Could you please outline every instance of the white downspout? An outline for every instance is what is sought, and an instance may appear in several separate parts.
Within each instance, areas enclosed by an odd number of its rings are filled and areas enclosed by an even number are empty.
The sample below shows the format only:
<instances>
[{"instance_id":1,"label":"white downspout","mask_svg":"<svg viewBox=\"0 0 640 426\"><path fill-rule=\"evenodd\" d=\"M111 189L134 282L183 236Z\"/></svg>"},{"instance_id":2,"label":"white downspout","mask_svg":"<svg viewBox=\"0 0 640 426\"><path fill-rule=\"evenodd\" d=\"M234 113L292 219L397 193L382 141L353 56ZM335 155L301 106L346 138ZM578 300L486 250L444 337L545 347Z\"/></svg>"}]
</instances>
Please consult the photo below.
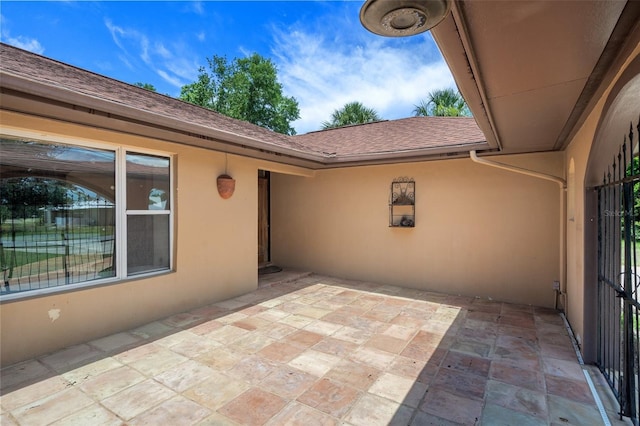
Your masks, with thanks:
<instances>
[{"instance_id":1,"label":"white downspout","mask_svg":"<svg viewBox=\"0 0 640 426\"><path fill-rule=\"evenodd\" d=\"M563 179L554 175L550 175L514 166L480 158L477 155L475 150L470 151L470 156L472 160L477 163L486 165L506 170L539 178L548 180L553 181L559 184L560 188L564 190L566 187L566 181Z\"/></svg>"},{"instance_id":2,"label":"white downspout","mask_svg":"<svg viewBox=\"0 0 640 426\"><path fill-rule=\"evenodd\" d=\"M564 193L566 190L566 180L556 176L538 172L490 160L479 158L475 150L470 151L470 157L473 162L513 172L530 176L555 182L559 185L560 189L560 248L559 265L561 285L561 294L564 298L563 302L563 306L566 316L568 308L566 282L566 269L565 260L566 252L565 218L566 214L565 209L565 198Z\"/></svg>"}]
</instances>

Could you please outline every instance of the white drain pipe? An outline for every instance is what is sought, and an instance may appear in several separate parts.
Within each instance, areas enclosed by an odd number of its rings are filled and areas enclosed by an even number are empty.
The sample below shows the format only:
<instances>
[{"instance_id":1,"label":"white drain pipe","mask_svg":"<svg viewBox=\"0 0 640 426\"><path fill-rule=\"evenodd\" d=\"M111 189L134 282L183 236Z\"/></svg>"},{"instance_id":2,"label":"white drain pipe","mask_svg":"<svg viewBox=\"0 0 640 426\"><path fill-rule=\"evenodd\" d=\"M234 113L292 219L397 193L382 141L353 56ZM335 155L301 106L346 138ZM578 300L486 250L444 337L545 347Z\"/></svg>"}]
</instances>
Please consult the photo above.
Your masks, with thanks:
<instances>
[{"instance_id":1,"label":"white drain pipe","mask_svg":"<svg viewBox=\"0 0 640 426\"><path fill-rule=\"evenodd\" d=\"M552 175L542 173L494 161L478 157L476 151L470 151L470 156L471 160L477 163L498 168L505 170L527 175L538 178L549 180L558 183L561 189L566 189L566 181L562 178Z\"/></svg>"},{"instance_id":2,"label":"white drain pipe","mask_svg":"<svg viewBox=\"0 0 640 426\"><path fill-rule=\"evenodd\" d=\"M564 193L566 190L566 180L557 176L534 171L527 169L477 157L477 152L473 149L470 153L470 157L473 162L533 177L552 181L558 184L560 188L560 257L559 261L560 265L560 276L562 289L561 294L563 297L563 307L566 316L568 309L567 303L566 282L566 274L565 257L566 253L565 240L565 218L566 214L565 209L565 198ZM556 298L557 301L557 293Z\"/></svg>"}]
</instances>

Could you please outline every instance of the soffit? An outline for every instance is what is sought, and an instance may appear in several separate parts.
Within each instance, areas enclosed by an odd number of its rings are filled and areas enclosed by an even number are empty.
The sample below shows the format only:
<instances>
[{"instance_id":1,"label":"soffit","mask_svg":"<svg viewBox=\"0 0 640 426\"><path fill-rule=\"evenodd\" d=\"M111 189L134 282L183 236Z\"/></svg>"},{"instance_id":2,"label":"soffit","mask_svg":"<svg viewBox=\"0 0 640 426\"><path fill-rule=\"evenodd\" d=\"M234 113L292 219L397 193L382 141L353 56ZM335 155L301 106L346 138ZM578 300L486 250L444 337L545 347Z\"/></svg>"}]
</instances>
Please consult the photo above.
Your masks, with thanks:
<instances>
[{"instance_id":1,"label":"soffit","mask_svg":"<svg viewBox=\"0 0 640 426\"><path fill-rule=\"evenodd\" d=\"M596 89L589 83L602 72L602 57L607 48L612 49L611 37L626 5L625 1L476 1L455 1L451 14L442 25L431 31L451 68L462 93L467 99L480 127L491 132L486 138L497 143L504 153L514 153L552 150L564 147L568 128L575 127L578 119Z\"/></svg>"}]
</instances>

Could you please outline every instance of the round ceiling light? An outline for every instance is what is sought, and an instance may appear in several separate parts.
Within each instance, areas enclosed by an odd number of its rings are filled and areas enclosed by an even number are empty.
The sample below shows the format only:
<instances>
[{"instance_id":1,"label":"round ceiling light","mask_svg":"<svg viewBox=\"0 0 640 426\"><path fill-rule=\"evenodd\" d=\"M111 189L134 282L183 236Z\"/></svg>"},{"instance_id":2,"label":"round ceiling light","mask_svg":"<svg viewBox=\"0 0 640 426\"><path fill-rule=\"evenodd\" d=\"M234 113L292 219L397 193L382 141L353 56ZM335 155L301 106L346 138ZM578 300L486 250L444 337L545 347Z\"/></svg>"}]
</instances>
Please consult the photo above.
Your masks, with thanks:
<instances>
[{"instance_id":1,"label":"round ceiling light","mask_svg":"<svg viewBox=\"0 0 640 426\"><path fill-rule=\"evenodd\" d=\"M392 37L398 37L414 35L427 31L442 21L449 11L451 4L449 0L367 0L360 10L360 20L364 27L375 34Z\"/></svg>"}]
</instances>

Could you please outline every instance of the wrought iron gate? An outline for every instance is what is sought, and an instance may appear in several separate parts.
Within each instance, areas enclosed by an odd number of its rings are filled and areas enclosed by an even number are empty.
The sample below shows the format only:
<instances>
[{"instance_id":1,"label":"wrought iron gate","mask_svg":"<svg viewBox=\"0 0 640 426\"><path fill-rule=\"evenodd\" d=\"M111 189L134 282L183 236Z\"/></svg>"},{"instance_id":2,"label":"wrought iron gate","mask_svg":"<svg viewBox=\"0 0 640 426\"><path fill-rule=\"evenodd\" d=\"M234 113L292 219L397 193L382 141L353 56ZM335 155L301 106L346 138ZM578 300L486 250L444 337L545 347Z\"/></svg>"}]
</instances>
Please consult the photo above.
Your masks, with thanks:
<instances>
[{"instance_id":1,"label":"wrought iron gate","mask_svg":"<svg viewBox=\"0 0 640 426\"><path fill-rule=\"evenodd\" d=\"M640 237L640 165L638 159L638 136L640 136L640 120L634 133L633 124L609 170L605 172L602 184L596 188L598 197L598 337L597 364L611 387L620 405L620 415L629 416L635 425L639 425L639 399L638 395L639 375L639 315L640 307L638 289L640 282L640 268L638 264L640 245L637 241Z\"/></svg>"}]
</instances>

